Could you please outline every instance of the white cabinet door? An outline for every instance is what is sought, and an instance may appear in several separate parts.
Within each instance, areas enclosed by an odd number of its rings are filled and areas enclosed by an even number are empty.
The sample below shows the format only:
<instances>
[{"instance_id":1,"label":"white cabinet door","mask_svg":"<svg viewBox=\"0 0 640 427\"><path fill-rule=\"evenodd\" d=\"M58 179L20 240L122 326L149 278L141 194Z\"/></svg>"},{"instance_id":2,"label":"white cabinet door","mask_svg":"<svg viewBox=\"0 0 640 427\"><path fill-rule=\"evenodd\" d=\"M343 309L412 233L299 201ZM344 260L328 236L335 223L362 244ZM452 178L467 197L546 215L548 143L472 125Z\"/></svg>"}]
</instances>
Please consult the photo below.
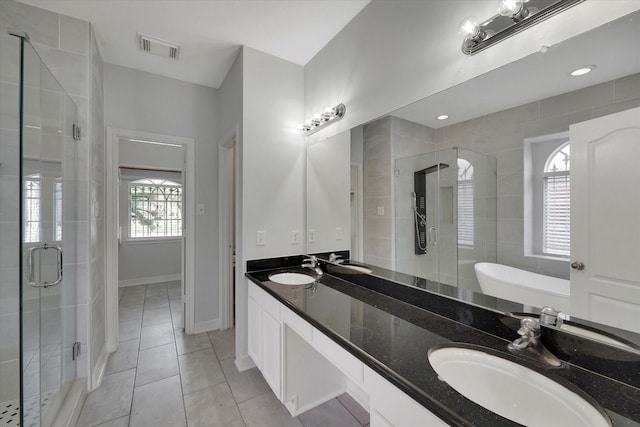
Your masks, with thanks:
<instances>
[{"instance_id":1,"label":"white cabinet door","mask_svg":"<svg viewBox=\"0 0 640 427\"><path fill-rule=\"evenodd\" d=\"M265 311L263 311L262 318L262 332L261 336L262 342L262 364L261 371L265 379L278 399L281 399L281 326L279 321L275 319Z\"/></svg>"},{"instance_id":2,"label":"white cabinet door","mask_svg":"<svg viewBox=\"0 0 640 427\"><path fill-rule=\"evenodd\" d=\"M571 269L571 314L594 321L640 332L640 238L640 199L638 171L640 164L640 107L574 125L570 127L571 156L571 261L583 263L584 269Z\"/></svg>"},{"instance_id":3,"label":"white cabinet door","mask_svg":"<svg viewBox=\"0 0 640 427\"><path fill-rule=\"evenodd\" d=\"M446 427L449 425L376 373L367 368L365 371L365 386L370 395L371 421L371 427L387 427L391 426L400 427L411 426Z\"/></svg>"},{"instance_id":4,"label":"white cabinet door","mask_svg":"<svg viewBox=\"0 0 640 427\"><path fill-rule=\"evenodd\" d=\"M248 353L258 368L261 369L262 365L261 354L261 344L260 340L261 332L261 322L262 310L256 301L252 298L248 298ZM251 284L250 284L250 286L256 286Z\"/></svg>"}]
</instances>

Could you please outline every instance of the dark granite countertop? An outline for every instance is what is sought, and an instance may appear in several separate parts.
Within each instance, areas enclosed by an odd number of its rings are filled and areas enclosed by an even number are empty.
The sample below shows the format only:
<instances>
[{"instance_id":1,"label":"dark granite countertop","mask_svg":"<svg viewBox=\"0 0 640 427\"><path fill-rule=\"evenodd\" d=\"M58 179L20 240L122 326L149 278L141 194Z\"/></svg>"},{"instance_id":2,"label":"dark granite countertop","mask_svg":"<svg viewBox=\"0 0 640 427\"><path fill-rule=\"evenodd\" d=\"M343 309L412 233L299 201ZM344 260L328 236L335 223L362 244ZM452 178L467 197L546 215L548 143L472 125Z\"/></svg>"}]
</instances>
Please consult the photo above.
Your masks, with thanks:
<instances>
[{"instance_id":1,"label":"dark granite countertop","mask_svg":"<svg viewBox=\"0 0 640 427\"><path fill-rule=\"evenodd\" d=\"M269 280L268 275L278 270L295 271L295 268L282 266L278 269L252 271L246 274L248 278L370 367L436 415L453 426L513 426L517 424L493 413L468 400L438 378L428 361L427 354L430 348L439 344L455 342L479 345L501 353L505 358L517 361L560 382L572 384L587 393L603 406L615 426L640 426L640 389L568 363L559 368L548 368L533 361L520 359L507 351L509 341L497 334L473 326L473 321L461 322L402 301L326 273L321 278L313 289L307 289L303 286L280 285ZM452 302L460 305L457 311L468 318L466 303ZM390 282L390 286L401 286ZM473 306L473 310L483 310Z\"/></svg>"}]
</instances>

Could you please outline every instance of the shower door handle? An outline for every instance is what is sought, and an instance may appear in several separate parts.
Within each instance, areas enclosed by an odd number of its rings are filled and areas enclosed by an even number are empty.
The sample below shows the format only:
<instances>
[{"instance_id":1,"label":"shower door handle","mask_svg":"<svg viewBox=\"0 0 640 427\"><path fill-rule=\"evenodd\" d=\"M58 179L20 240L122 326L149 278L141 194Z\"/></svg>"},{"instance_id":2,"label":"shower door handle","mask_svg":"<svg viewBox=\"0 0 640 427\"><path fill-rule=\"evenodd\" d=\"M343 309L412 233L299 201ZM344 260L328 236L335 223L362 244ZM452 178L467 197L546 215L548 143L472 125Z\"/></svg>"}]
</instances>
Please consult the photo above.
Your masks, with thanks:
<instances>
[{"instance_id":1,"label":"shower door handle","mask_svg":"<svg viewBox=\"0 0 640 427\"><path fill-rule=\"evenodd\" d=\"M45 288L57 285L63 280L63 268L62 247L57 245L46 244L30 248L28 252L28 282L30 286L38 288ZM55 281L51 282L43 281L45 282L37 282L35 279L35 265L34 267L35 252L42 250L54 250L58 253L56 258L57 266L57 277Z\"/></svg>"},{"instance_id":2,"label":"shower door handle","mask_svg":"<svg viewBox=\"0 0 640 427\"><path fill-rule=\"evenodd\" d=\"M429 229L429 238L431 242L431 246L436 246L437 244L437 230L435 226L430 226Z\"/></svg>"}]
</instances>

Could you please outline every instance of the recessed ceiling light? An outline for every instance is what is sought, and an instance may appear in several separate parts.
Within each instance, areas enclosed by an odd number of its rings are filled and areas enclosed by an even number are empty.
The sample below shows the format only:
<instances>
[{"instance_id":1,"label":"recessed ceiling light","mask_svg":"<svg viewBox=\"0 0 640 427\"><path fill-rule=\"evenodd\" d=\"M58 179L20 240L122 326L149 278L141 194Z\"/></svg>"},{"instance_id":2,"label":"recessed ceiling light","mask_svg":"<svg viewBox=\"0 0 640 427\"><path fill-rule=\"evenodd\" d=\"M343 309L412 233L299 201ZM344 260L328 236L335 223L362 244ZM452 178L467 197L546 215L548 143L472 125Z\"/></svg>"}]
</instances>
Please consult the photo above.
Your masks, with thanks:
<instances>
[{"instance_id":1,"label":"recessed ceiling light","mask_svg":"<svg viewBox=\"0 0 640 427\"><path fill-rule=\"evenodd\" d=\"M594 65L587 65L589 66L584 66L573 71L569 74L574 77L579 76L581 76L587 74L594 70L597 67Z\"/></svg>"},{"instance_id":2,"label":"recessed ceiling light","mask_svg":"<svg viewBox=\"0 0 640 427\"><path fill-rule=\"evenodd\" d=\"M440 115L436 117L438 121L439 120L445 120L449 118L449 116L447 115Z\"/></svg>"}]
</instances>

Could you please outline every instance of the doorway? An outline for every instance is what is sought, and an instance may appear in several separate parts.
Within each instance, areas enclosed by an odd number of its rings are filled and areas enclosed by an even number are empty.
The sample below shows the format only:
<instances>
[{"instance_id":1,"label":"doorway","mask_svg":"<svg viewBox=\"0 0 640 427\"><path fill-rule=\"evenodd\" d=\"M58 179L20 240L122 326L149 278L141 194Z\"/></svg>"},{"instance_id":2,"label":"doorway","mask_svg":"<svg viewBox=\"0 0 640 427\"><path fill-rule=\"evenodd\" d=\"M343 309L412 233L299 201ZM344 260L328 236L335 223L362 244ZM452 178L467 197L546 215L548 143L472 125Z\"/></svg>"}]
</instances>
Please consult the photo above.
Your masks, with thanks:
<instances>
[{"instance_id":1,"label":"doorway","mask_svg":"<svg viewBox=\"0 0 640 427\"><path fill-rule=\"evenodd\" d=\"M160 228L180 228L181 237L177 239L180 248L172 261L179 264L180 298L182 302L184 326L186 333L194 333L194 281L195 247L194 168L195 160L193 139L120 129L107 128L106 170L107 174L106 204L107 268L106 274L107 284L107 329L107 351L112 352L117 349L119 338L119 277L120 269L119 254L122 243L128 238L132 242L142 236L138 242L149 243L157 239ZM163 191L172 197L162 197L146 209L142 205L135 208L141 213L139 222L126 213L122 218L120 207L124 203L130 204L131 194L121 195L122 191L130 192L132 188L140 191L145 204L154 199L144 192ZM171 275L150 273L144 277L127 279L122 285L136 285L138 280L151 283L177 278ZM173 212L172 216L167 212L162 222L159 210L166 209ZM154 154L153 159L148 159L149 147ZM180 199L176 198L177 183L180 189ZM152 210L151 217L144 217ZM179 211L180 221L175 220ZM138 228L133 234L132 233L132 228Z\"/></svg>"},{"instance_id":2,"label":"doorway","mask_svg":"<svg viewBox=\"0 0 640 427\"><path fill-rule=\"evenodd\" d=\"M237 159L236 146L238 131L237 125L233 130L220 140L218 150L218 178L219 185L218 200L220 209L219 222L219 251L220 257L219 280L219 327L221 331L235 326L235 270L236 240L237 166Z\"/></svg>"}]
</instances>

